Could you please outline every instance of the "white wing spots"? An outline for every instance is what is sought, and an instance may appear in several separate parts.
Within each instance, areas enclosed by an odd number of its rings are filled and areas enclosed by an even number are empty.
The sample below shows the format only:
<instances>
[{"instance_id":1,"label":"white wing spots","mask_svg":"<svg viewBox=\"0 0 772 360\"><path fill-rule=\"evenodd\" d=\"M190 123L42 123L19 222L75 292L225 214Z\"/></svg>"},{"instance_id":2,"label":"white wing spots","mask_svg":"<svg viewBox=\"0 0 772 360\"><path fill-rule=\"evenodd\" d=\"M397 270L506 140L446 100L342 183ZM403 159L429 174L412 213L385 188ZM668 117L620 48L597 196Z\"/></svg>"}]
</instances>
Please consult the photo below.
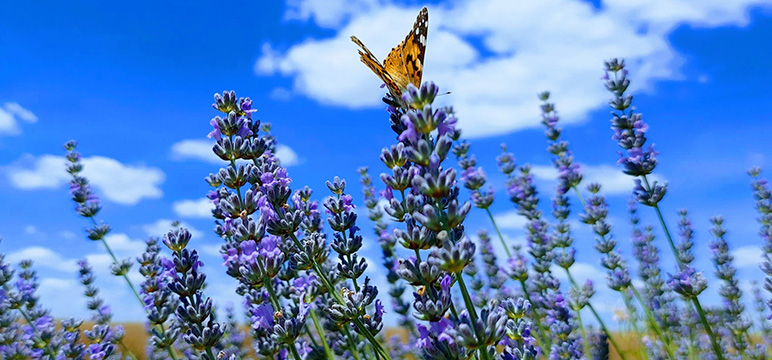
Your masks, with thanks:
<instances>
[{"instance_id":1,"label":"white wing spots","mask_svg":"<svg viewBox=\"0 0 772 360\"><path fill-rule=\"evenodd\" d=\"M421 35L419 39L420 44L424 45L425 47L426 41L426 37L423 35Z\"/></svg>"}]
</instances>

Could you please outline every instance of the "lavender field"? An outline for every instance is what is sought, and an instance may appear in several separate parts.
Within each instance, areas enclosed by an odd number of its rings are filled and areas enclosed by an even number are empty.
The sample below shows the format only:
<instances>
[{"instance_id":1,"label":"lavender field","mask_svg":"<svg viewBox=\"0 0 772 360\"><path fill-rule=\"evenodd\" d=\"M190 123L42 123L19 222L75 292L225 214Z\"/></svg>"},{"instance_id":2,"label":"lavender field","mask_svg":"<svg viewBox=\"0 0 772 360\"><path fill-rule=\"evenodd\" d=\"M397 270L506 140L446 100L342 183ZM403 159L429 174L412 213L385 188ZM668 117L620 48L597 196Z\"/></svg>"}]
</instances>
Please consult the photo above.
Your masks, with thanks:
<instances>
[{"instance_id":1,"label":"lavender field","mask_svg":"<svg viewBox=\"0 0 772 360\"><path fill-rule=\"evenodd\" d=\"M195 2L188 5L94 4L14 4L0 19L6 66L0 69L0 136L3 209L0 215L0 359L373 359L501 360L554 359L764 359L772 357L772 186L769 181L772 124L766 118L770 57L763 44L772 32L772 5L769 1L634 3L565 0L519 5L500 0L418 3L292 0L282 5ZM37 26L24 21L35 14Z\"/></svg>"}]
</instances>

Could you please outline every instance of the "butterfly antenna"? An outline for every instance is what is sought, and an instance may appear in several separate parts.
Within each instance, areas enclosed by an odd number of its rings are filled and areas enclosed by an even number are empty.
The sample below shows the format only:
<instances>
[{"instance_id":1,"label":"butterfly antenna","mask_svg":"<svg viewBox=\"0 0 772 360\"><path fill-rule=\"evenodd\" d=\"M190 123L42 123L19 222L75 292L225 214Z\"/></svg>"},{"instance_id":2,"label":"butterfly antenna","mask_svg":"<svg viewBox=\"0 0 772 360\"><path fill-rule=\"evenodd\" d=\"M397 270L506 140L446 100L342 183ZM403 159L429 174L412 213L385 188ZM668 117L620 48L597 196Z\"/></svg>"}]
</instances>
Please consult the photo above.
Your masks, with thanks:
<instances>
[{"instance_id":1,"label":"butterfly antenna","mask_svg":"<svg viewBox=\"0 0 772 360\"><path fill-rule=\"evenodd\" d=\"M451 91L449 91L436 95L438 96L447 95L451 94Z\"/></svg>"}]
</instances>

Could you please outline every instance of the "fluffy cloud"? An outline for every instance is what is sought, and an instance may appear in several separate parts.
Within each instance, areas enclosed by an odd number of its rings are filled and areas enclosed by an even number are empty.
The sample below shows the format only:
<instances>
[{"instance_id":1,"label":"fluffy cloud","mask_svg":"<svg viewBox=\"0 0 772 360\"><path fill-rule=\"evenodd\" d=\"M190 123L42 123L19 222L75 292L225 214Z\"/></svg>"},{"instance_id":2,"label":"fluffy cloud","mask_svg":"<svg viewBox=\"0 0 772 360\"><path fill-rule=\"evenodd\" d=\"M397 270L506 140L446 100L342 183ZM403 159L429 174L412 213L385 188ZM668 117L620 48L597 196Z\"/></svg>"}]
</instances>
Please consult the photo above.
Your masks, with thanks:
<instances>
[{"instance_id":1,"label":"fluffy cloud","mask_svg":"<svg viewBox=\"0 0 772 360\"><path fill-rule=\"evenodd\" d=\"M739 268L754 268L759 266L762 262L762 258L763 250L759 246L749 245L747 246L743 246L736 249L731 252L734 259L735 266Z\"/></svg>"},{"instance_id":2,"label":"fluffy cloud","mask_svg":"<svg viewBox=\"0 0 772 360\"><path fill-rule=\"evenodd\" d=\"M173 225L174 220L166 219L160 219L153 223L144 225L142 228L149 236L162 237L170 231L175 228L186 228L190 232L192 237L197 238L203 236L203 233L199 230L193 227L189 224L185 222L179 222L179 226L175 227Z\"/></svg>"},{"instance_id":3,"label":"fluffy cloud","mask_svg":"<svg viewBox=\"0 0 772 360\"><path fill-rule=\"evenodd\" d=\"M195 139L187 139L178 142L172 145L171 153L173 158L179 160L189 160L187 159L197 160L219 165L223 165L223 161L212 152L213 143L211 140ZM299 163L299 158L293 149L288 146L280 143L276 148L276 156L284 167L290 167Z\"/></svg>"},{"instance_id":4,"label":"fluffy cloud","mask_svg":"<svg viewBox=\"0 0 772 360\"><path fill-rule=\"evenodd\" d=\"M190 200L183 200L174 202L173 207L175 214L181 217L194 218L209 218L213 215L211 211L214 207L213 203L207 198L200 198L202 199Z\"/></svg>"},{"instance_id":5,"label":"fluffy cloud","mask_svg":"<svg viewBox=\"0 0 772 360\"><path fill-rule=\"evenodd\" d=\"M15 102L8 102L10 103L5 103L3 107L0 107L0 135L17 135L21 133L19 122L35 123L38 119L36 115Z\"/></svg>"},{"instance_id":6,"label":"fluffy cloud","mask_svg":"<svg viewBox=\"0 0 772 360\"><path fill-rule=\"evenodd\" d=\"M709 27L728 25L741 26L748 23L748 7L768 3L761 0L717 1L627 1L617 0L605 1L598 9L588 2L576 0L552 0L537 2L516 2L505 0L483 0L472 2L457 2L430 8L430 26L424 79L432 80L453 93L438 100L452 102L460 117L460 125L469 137L491 136L539 125L537 91L553 89L553 99L559 103L563 119L569 123L582 121L590 111L604 106L608 95L599 81L603 60L613 57L624 57L631 66L634 90L647 89L657 80L678 78L683 59L669 46L668 35L680 24ZM293 79L293 91L326 104L354 108L382 106L380 100L383 90L378 88L378 80L359 60L349 36L355 34L382 59L391 48L402 40L414 21L418 8L407 8L386 2L375 5L371 0L354 2L307 0L294 0L289 2L286 18L314 21L318 26L338 29L333 37L305 40L285 50L278 50L267 43L254 67L259 75L279 75Z\"/></svg>"},{"instance_id":7,"label":"fluffy cloud","mask_svg":"<svg viewBox=\"0 0 772 360\"><path fill-rule=\"evenodd\" d=\"M130 256L137 256L146 250L146 243L141 240L133 240L128 235L121 233L116 233L114 234L108 234L105 238L105 240L111 248L112 250L121 255Z\"/></svg>"},{"instance_id":8,"label":"fluffy cloud","mask_svg":"<svg viewBox=\"0 0 772 360\"><path fill-rule=\"evenodd\" d=\"M215 164L221 164L222 160L215 155L212 150L213 144L213 140L197 139L186 139L173 144L171 150L173 159L184 160L191 159L203 161Z\"/></svg>"},{"instance_id":9,"label":"fluffy cloud","mask_svg":"<svg viewBox=\"0 0 772 360\"><path fill-rule=\"evenodd\" d=\"M621 167L614 165L601 164L599 165L591 165L581 164L583 179L582 184L597 183L601 185L603 195L627 195L632 192L634 185L634 181L632 177L622 172ZM551 182L555 182L558 176L557 170L551 165L538 165L532 167L532 174L538 179ZM660 176L655 174L648 177L650 179L661 182L665 180Z\"/></svg>"},{"instance_id":10,"label":"fluffy cloud","mask_svg":"<svg viewBox=\"0 0 772 360\"><path fill-rule=\"evenodd\" d=\"M46 188L55 188L60 186L69 180L69 175L66 171L66 161L64 157L51 155L42 155L36 158L29 155L24 157L16 163L20 165L10 167L7 172L10 182L14 187L27 190Z\"/></svg>"},{"instance_id":11,"label":"fluffy cloud","mask_svg":"<svg viewBox=\"0 0 772 360\"><path fill-rule=\"evenodd\" d=\"M494 215L494 219L498 227L502 229L524 229L527 222L527 219L523 216L518 214L517 210L512 210L505 212Z\"/></svg>"},{"instance_id":12,"label":"fluffy cloud","mask_svg":"<svg viewBox=\"0 0 772 360\"><path fill-rule=\"evenodd\" d=\"M100 156L95 156L82 159L84 166L83 173L106 199L125 205L133 205L146 198L151 199L160 198L163 194L159 186L165 179L165 174L159 169L141 165L126 165L114 159ZM17 188L27 190L46 188L58 188L69 181L70 176L66 171L67 162L64 157L51 155L43 155L36 157L27 154L15 164L8 167L7 174L12 185Z\"/></svg>"},{"instance_id":13,"label":"fluffy cloud","mask_svg":"<svg viewBox=\"0 0 772 360\"><path fill-rule=\"evenodd\" d=\"M304 20L308 20L312 19L320 26L329 28L338 26L342 22L352 15L365 11L370 11L378 2L374 0L353 1L341 0L287 0L287 10L285 14L285 19Z\"/></svg>"},{"instance_id":14,"label":"fluffy cloud","mask_svg":"<svg viewBox=\"0 0 772 360\"><path fill-rule=\"evenodd\" d=\"M82 318L86 316L84 312L86 299L82 294L83 286L76 280L79 267L77 263L78 259L63 256L53 248L34 246L8 253L5 261L15 264L24 259L34 259L34 267L41 274L40 285L38 291L43 306L52 310L57 316ZM111 273L112 257L104 251L103 246L98 243L92 243L94 252L78 257L86 259L93 269L96 279L96 285L101 290L100 294L115 312L116 321L136 321L144 316L141 306L134 301L134 297L122 279L117 278ZM133 259L144 251L145 245L144 241L131 239L125 234L109 234L105 239L118 258L128 257ZM128 274L129 279L136 285L144 280L136 266Z\"/></svg>"},{"instance_id":15,"label":"fluffy cloud","mask_svg":"<svg viewBox=\"0 0 772 360\"><path fill-rule=\"evenodd\" d=\"M22 260L30 259L35 262L35 266L49 268L65 272L74 273L78 268L76 260L70 259L65 259L56 252L49 248L37 246L24 248L10 253L6 256L6 261L12 264L16 264Z\"/></svg>"},{"instance_id":16,"label":"fluffy cloud","mask_svg":"<svg viewBox=\"0 0 772 360\"><path fill-rule=\"evenodd\" d=\"M282 166L287 167L293 166L298 164L299 160L298 156L294 151L294 150L287 146L280 143L276 148L276 156L280 161Z\"/></svg>"}]
</instances>

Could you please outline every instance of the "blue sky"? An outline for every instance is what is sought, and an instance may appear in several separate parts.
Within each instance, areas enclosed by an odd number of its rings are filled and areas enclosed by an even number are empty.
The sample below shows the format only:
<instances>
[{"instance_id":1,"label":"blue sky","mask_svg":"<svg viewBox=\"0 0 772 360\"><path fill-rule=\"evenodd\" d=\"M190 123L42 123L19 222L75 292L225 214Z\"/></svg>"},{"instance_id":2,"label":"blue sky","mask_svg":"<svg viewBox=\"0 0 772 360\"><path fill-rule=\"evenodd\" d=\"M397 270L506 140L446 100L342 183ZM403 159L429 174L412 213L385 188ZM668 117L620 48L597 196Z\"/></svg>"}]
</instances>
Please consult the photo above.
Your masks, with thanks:
<instances>
[{"instance_id":1,"label":"blue sky","mask_svg":"<svg viewBox=\"0 0 772 360\"><path fill-rule=\"evenodd\" d=\"M440 99L456 108L465 135L499 195L493 209L510 241L522 241L521 223L501 192L504 180L494 166L500 143L507 143L519 162L535 165L542 194L549 197L553 183L541 128L536 92L550 90L565 123L564 134L590 180L599 181L607 188L616 235L629 258L625 203L632 183L615 166L617 146L611 139L606 93L600 81L603 60L615 56L628 58L636 106L650 125L649 137L661 153L658 176L671 184L663 207L671 227L675 227L678 208L690 209L696 228L697 264L710 275L708 217L723 213L744 279L760 279L757 228L746 170L752 166L770 167L772 125L765 104L769 101L772 54L764 48L772 32L772 1L666 1L654 2L554 0L523 5L504 0L428 2L290 0L286 3L242 2L118 3L81 1L40 3L16 2L0 13L0 195L5 203L0 209L0 249L14 261L34 256L42 282L42 301L60 316L86 314L73 263L87 256L94 264L107 300L118 310L117 320L141 320L139 306L122 300L129 293L109 277L103 248L82 236L86 220L76 217L67 191L62 144L71 138L80 141L88 174L105 202L101 218L113 225L112 242L121 256L136 256L147 235L160 236L176 218L194 229L194 245L205 254L212 295L219 301L235 301L233 281L225 275L215 251L218 245L203 197L209 189L203 178L220 167L208 152L212 94L231 89L254 100L258 117L272 124L296 187L311 186L320 200L325 196L324 181L337 175L348 179L350 192L359 197L356 168L367 164L377 176L384 168L377 159L381 148L394 142L380 98L382 94L377 78L360 62L348 35L356 34L381 58L406 35L421 5L429 6L430 24L424 78L453 93ZM602 281L592 237L587 228L577 224L578 276ZM596 299L606 317L622 302L603 290ZM382 284L377 243L364 250L374 265L369 274ZM490 227L483 214L471 214L469 232ZM707 303L717 303L715 283L704 297ZM642 209L645 221L653 224L648 209Z\"/></svg>"}]
</instances>

